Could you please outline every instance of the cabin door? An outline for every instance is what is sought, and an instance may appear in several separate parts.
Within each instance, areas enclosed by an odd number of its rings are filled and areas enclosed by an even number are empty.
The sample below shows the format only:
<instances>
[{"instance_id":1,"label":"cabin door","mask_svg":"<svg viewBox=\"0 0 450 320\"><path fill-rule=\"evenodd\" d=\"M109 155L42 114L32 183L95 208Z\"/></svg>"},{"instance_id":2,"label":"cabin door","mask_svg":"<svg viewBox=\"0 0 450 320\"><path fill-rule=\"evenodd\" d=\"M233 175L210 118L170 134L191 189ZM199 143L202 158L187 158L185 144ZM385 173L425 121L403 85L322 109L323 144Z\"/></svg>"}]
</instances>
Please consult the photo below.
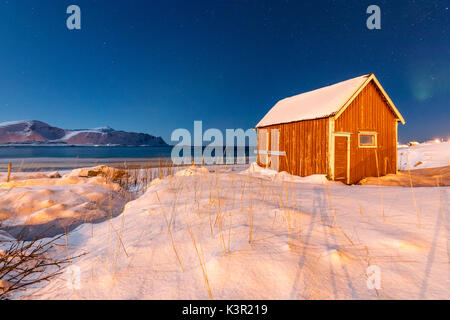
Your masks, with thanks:
<instances>
[{"instance_id":1,"label":"cabin door","mask_svg":"<svg viewBox=\"0 0 450 320\"><path fill-rule=\"evenodd\" d=\"M345 183L349 183L350 157L350 136L342 135L335 135L334 139L334 148L335 152L334 159L334 180L338 181L342 181Z\"/></svg>"}]
</instances>

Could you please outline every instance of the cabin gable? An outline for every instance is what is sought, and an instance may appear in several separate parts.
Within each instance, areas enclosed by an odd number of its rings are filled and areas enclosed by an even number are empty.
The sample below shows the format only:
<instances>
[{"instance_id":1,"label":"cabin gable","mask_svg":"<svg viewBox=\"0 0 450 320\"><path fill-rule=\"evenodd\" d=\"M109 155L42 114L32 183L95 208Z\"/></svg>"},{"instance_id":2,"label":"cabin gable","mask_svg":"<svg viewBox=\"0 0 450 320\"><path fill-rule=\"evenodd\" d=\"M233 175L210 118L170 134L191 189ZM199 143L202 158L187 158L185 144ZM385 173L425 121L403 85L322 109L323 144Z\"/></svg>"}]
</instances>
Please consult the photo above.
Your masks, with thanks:
<instances>
[{"instance_id":1,"label":"cabin gable","mask_svg":"<svg viewBox=\"0 0 450 320\"><path fill-rule=\"evenodd\" d=\"M353 100L342 114L338 117L334 119L334 132L344 132L350 134L350 164L349 183L354 183L365 177L384 175L397 172L397 122L400 121L390 106L384 95L374 81L370 81ZM364 142L362 135L370 136L373 133L375 137L376 147L359 143Z\"/></svg>"}]
</instances>

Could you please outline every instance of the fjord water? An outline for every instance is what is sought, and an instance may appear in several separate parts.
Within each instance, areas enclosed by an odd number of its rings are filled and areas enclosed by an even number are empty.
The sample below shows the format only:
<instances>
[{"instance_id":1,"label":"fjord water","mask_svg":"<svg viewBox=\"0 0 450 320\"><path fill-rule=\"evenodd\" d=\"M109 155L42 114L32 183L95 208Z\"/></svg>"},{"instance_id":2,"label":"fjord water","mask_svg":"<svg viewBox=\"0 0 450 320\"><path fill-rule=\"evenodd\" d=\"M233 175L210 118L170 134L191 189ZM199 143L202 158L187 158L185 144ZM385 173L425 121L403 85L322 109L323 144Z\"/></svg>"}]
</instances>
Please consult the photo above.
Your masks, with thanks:
<instances>
[{"instance_id":1,"label":"fjord water","mask_svg":"<svg viewBox=\"0 0 450 320\"><path fill-rule=\"evenodd\" d=\"M9 162L13 162L13 167L20 171L32 171L65 170L102 164L113 166L121 165L125 162L131 166L137 167L146 166L160 166L159 160L170 162L173 146L153 147L100 146L15 146L0 146L0 171L6 171ZM254 147L245 147L245 162L253 161L249 155L254 156L256 151ZM192 155L195 155L194 148L187 148L186 151ZM237 160L238 156L238 148L234 148L234 159ZM183 152L181 152L177 157L183 157ZM206 147L202 147L201 155ZM226 150L224 147L224 156L226 156ZM214 150L210 155L215 156ZM197 163L203 159L196 159Z\"/></svg>"},{"instance_id":2,"label":"fjord water","mask_svg":"<svg viewBox=\"0 0 450 320\"><path fill-rule=\"evenodd\" d=\"M0 147L0 159L15 159L38 158L93 158L97 159L110 158L170 158L171 154L172 146L156 147L146 147L100 146L96 147L92 146L5 146Z\"/></svg>"}]
</instances>

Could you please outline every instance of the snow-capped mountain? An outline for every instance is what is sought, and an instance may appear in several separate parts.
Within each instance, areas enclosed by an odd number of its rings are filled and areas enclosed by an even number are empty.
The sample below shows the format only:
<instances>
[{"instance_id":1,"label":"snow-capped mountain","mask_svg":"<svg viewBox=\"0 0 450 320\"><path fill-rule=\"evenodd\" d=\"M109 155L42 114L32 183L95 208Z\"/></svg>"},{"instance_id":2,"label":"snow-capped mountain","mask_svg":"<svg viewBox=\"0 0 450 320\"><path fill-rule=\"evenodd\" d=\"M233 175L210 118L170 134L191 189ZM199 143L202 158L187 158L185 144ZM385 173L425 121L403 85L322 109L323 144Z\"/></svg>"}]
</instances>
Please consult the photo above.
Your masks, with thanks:
<instances>
[{"instance_id":1,"label":"snow-capped mountain","mask_svg":"<svg viewBox=\"0 0 450 320\"><path fill-rule=\"evenodd\" d=\"M22 143L26 144L35 143L45 144L46 143L57 143L75 145L117 145L138 146L142 145L153 146L165 146L167 145L162 138L143 133L137 133L121 131L117 131L109 127L102 127L91 129L84 129L68 130L55 127L43 122L35 120L25 120L21 121L16 121L0 123L0 144Z\"/></svg>"}]
</instances>

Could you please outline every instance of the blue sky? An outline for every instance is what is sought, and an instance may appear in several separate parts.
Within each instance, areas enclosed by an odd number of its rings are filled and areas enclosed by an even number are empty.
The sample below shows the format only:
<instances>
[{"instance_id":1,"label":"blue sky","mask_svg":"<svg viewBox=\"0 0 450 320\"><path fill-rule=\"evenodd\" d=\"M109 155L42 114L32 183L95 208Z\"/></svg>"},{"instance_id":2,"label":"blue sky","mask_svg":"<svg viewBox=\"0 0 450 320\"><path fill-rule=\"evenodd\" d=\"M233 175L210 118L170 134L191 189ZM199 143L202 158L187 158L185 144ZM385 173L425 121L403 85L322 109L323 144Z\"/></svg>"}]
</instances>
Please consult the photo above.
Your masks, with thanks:
<instances>
[{"instance_id":1,"label":"blue sky","mask_svg":"<svg viewBox=\"0 0 450 320\"><path fill-rule=\"evenodd\" d=\"M41 120L62 128L87 128L108 125L116 129L152 133L169 141L171 132L177 128L193 129L193 120L203 120L203 128L252 128L279 99L371 72L375 74L408 123L399 129L400 140L422 140L437 137L450 137L450 36L449 1L254 1L234 0L150 1L138 0L96 1L72 0L0 1L0 121L27 119ZM66 25L66 9L71 3L81 7L82 30L67 30ZM381 30L367 30L366 25L366 7L375 3L381 7Z\"/></svg>"}]
</instances>

